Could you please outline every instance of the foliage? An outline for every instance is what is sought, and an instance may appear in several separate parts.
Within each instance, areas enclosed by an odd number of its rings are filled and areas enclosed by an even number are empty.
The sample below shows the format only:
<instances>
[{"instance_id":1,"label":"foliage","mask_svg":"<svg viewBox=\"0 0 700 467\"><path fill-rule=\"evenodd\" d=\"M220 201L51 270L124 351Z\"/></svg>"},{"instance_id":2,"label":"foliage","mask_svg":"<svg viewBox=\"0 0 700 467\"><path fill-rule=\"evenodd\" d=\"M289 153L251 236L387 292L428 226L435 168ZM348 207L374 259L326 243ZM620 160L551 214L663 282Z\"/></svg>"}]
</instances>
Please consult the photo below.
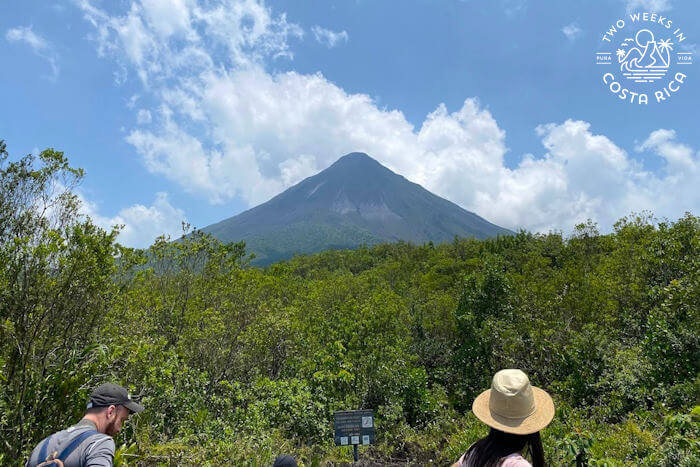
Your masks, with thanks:
<instances>
[{"instance_id":1,"label":"foliage","mask_svg":"<svg viewBox=\"0 0 700 467\"><path fill-rule=\"evenodd\" d=\"M118 465L249 463L269 464L278 452L290 452L306 464L350 462L351 451L332 443L332 415L338 409L374 408L377 422L377 445L361 448L361 458L378 463L444 464L454 460L487 430L470 412L472 397L488 387L493 371L511 366L524 369L535 384L552 392L558 410L554 421L543 433L546 458L551 465L697 465L700 460L698 429L700 302L700 219L689 214L674 222L656 222L647 214L621 219L611 234L600 234L592 222L580 225L573 235L521 233L482 241L462 237L440 245L383 244L296 257L264 268L252 267L244 243L223 244L200 232L190 232L175 241L160 237L144 252L121 247L116 242L117 229L105 233L81 215L74 188L82 176L58 151L50 150L12 162L0 144L0 463L23 458L41 438L79 418L89 389L104 380L120 381L141 397L147 410L128 422L118 440Z\"/></svg>"},{"instance_id":2,"label":"foliage","mask_svg":"<svg viewBox=\"0 0 700 467\"><path fill-rule=\"evenodd\" d=\"M120 253L115 241L117 231L105 232L78 215L78 200L71 190L82 176L82 171L71 168L62 152L47 149L37 157L28 155L17 161L9 161L4 143L0 141L0 363L0 450L9 458L19 458L37 439L60 427L79 414L85 399L85 391L99 379L107 354L98 336L103 331L97 326L101 316L106 315L114 295L112 277L115 257Z\"/></svg>"}]
</instances>

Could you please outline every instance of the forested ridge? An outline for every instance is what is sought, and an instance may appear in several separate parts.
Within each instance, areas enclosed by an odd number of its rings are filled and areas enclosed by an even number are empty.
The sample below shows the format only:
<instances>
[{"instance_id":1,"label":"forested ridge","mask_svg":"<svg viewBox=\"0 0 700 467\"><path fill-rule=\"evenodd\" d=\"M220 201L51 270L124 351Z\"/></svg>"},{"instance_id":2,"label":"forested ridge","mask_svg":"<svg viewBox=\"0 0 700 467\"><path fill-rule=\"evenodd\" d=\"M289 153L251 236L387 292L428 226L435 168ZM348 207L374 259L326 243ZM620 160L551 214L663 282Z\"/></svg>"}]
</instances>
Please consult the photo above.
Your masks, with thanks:
<instances>
[{"instance_id":1,"label":"forested ridge","mask_svg":"<svg viewBox=\"0 0 700 467\"><path fill-rule=\"evenodd\" d=\"M610 234L601 234L592 221L578 226L572 235L520 233L488 240L461 238L439 245L386 244L298 257L264 268L252 267L244 243L223 244L197 230L176 241L160 237L146 251L126 248L117 244L118 228L106 232L81 215L75 189L84 173L71 167L63 154L53 150L12 160L0 141L0 465L20 465L39 439L80 419L91 388L107 380L122 383L140 397L147 410L129 420L117 441L116 465L268 465L279 452L292 454L306 465L352 461L351 449L333 446L332 419L335 410L370 408L376 413L377 444L359 449L366 463L423 465L451 463L488 429L469 412L474 396L488 387L495 370L521 367L535 384L553 394L557 410L553 423L542 432L549 465L699 465L700 323L700 218L689 213L677 220L657 220L650 214L633 214L619 220Z\"/></svg>"}]
</instances>

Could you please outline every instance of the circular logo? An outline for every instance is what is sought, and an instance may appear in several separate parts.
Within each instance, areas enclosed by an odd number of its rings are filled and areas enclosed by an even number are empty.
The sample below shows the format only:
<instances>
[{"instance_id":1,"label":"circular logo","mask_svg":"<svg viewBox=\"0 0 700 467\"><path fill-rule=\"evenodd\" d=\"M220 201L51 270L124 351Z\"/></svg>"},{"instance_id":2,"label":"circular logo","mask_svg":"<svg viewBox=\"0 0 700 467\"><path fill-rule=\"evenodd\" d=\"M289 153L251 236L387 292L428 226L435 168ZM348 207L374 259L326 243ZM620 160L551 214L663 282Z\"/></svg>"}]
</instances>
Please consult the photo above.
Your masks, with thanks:
<instances>
[{"instance_id":1,"label":"circular logo","mask_svg":"<svg viewBox=\"0 0 700 467\"><path fill-rule=\"evenodd\" d=\"M641 12L629 14L629 18L620 18L603 34L600 49L596 53L596 64L602 67L602 82L607 89L621 100L637 104L662 103L672 98L681 88L687 79L687 65L692 65L694 56L689 47L683 47L687 36L669 18L656 13Z\"/></svg>"}]
</instances>

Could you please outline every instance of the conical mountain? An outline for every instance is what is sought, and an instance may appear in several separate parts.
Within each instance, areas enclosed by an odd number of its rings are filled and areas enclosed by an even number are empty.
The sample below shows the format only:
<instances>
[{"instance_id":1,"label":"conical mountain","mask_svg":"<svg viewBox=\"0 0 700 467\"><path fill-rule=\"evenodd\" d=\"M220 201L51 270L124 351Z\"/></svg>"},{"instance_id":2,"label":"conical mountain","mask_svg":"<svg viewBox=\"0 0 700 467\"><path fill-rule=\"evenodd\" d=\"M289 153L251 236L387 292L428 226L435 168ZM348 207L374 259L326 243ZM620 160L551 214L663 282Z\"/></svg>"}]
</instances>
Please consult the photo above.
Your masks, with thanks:
<instances>
[{"instance_id":1,"label":"conical mountain","mask_svg":"<svg viewBox=\"0 0 700 467\"><path fill-rule=\"evenodd\" d=\"M307 178L266 202L240 214L202 229L225 242L245 240L248 250L256 254L255 264L263 265L291 257L295 254L312 253L334 248L354 248L362 244L372 244L402 240L414 243L451 241L456 236L483 238L513 234L508 230L497 226L391 171L364 153L351 153L342 157L329 167L315 175Z\"/></svg>"}]
</instances>

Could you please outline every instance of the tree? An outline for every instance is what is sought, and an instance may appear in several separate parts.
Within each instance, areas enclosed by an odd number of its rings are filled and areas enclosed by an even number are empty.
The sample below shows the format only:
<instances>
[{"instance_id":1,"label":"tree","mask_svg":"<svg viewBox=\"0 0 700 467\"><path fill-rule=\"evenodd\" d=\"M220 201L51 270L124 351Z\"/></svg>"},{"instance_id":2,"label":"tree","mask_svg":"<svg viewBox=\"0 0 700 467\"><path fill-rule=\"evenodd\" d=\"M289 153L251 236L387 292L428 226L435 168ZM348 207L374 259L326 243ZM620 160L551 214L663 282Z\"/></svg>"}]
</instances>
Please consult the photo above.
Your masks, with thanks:
<instances>
[{"instance_id":1,"label":"tree","mask_svg":"<svg viewBox=\"0 0 700 467\"><path fill-rule=\"evenodd\" d=\"M97 365L104 354L94 333L109 304L113 289L111 279L115 256L119 253L115 241L117 230L105 232L80 214L78 197L71 191L83 176L82 170L71 168L62 152L48 149L35 156L30 154L16 161L10 161L4 142L0 141L0 362L5 362L0 369L0 452L6 452L9 458L18 459L39 439L72 418L85 402L85 391L99 374Z\"/></svg>"},{"instance_id":2,"label":"tree","mask_svg":"<svg viewBox=\"0 0 700 467\"><path fill-rule=\"evenodd\" d=\"M496 336L492 327L498 320L509 318L511 309L511 285L498 261L487 259L482 271L468 275L465 279L460 299L455 314L457 325L454 374L459 378L455 383L457 405L468 403L470 404L476 394L490 383L490 378L495 371L494 364L494 349Z\"/></svg>"}]
</instances>

